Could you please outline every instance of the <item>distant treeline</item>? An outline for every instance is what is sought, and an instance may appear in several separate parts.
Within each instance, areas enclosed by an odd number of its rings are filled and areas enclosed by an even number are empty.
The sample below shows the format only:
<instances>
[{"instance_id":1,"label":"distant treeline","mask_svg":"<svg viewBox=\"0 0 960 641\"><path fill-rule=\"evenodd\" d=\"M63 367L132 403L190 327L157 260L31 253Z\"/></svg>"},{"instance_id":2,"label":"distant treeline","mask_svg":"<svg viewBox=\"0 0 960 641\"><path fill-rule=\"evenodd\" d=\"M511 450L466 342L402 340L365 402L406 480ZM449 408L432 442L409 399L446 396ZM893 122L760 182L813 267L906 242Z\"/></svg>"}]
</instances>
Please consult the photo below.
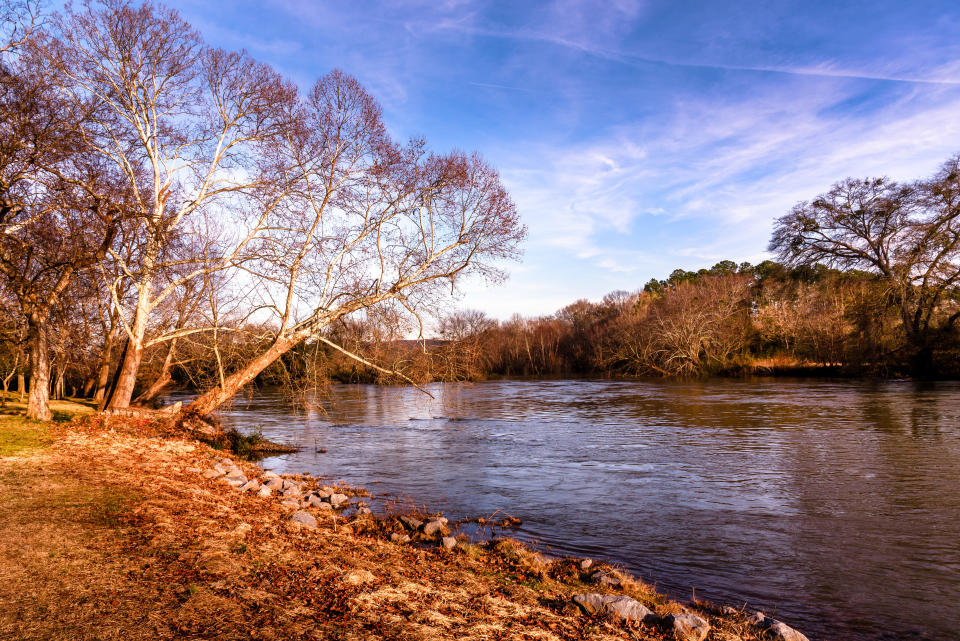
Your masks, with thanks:
<instances>
[{"instance_id":1,"label":"distant treeline","mask_svg":"<svg viewBox=\"0 0 960 641\"><path fill-rule=\"evenodd\" d=\"M598 302L578 300L552 315L497 321L478 311L458 311L441 319L437 339L422 341L399 339L385 318L342 323L329 334L331 341L363 356L383 369L369 367L320 342L311 341L287 355L261 376L260 382L304 389L326 381L394 383L401 380L384 370L399 371L417 382L475 380L504 376L537 377L582 376L685 376L758 374L769 373L901 375L915 371L914 357L885 279L864 271L841 271L820 265L789 267L770 260L756 265L723 261L695 272L677 269L664 280L652 280L637 292L614 291ZM957 376L960 341L952 329L939 337L924 375ZM179 385L202 386L209 382L197 379L197 372L216 372L215 363L199 367L196 359L188 357L174 375ZM257 351L237 333L233 346L221 346L221 355Z\"/></svg>"},{"instance_id":2,"label":"distant treeline","mask_svg":"<svg viewBox=\"0 0 960 641\"><path fill-rule=\"evenodd\" d=\"M755 265L725 261L695 272L678 269L662 280L652 279L635 292L613 291L598 302L579 300L548 316L497 321L478 311L458 311L440 316L430 340L408 340L410 317L393 308L370 308L339 319L283 355L258 375L259 384L280 384L291 390L307 390L329 381L381 383L474 380L503 376L657 376L674 377L763 373L957 377L960 368L960 155L949 159L933 177L901 184L885 179L845 179L812 200L798 203L790 212L776 220L769 250L778 258ZM175 350L159 345L146 350L140 379L154 391L171 384L206 389L268 347L276 334L273 326L224 323L217 331L185 335Z\"/></svg>"}]
</instances>

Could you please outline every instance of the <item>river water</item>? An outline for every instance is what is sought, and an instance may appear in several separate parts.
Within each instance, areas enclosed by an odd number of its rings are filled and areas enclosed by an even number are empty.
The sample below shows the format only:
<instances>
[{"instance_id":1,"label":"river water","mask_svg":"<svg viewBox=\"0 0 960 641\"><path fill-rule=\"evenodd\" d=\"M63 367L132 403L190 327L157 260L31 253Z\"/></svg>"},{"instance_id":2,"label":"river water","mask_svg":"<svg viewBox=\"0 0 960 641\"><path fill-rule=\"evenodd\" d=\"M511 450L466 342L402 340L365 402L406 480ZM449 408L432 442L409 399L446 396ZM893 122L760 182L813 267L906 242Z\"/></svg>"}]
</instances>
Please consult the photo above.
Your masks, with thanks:
<instances>
[{"instance_id":1,"label":"river water","mask_svg":"<svg viewBox=\"0 0 960 641\"><path fill-rule=\"evenodd\" d=\"M815 639L960 639L960 383L818 381L753 379L686 382L586 381L507 381L429 386L434 399L407 387L335 386L319 402L321 409L296 409L277 394L264 393L237 401L221 418L245 431L259 426L269 439L301 445L300 453L263 460L264 467L282 472L318 474L368 488L381 498L410 500L453 518L484 516L500 510L524 521L514 534L558 553L614 560L675 598L697 597L766 610Z\"/></svg>"}]
</instances>

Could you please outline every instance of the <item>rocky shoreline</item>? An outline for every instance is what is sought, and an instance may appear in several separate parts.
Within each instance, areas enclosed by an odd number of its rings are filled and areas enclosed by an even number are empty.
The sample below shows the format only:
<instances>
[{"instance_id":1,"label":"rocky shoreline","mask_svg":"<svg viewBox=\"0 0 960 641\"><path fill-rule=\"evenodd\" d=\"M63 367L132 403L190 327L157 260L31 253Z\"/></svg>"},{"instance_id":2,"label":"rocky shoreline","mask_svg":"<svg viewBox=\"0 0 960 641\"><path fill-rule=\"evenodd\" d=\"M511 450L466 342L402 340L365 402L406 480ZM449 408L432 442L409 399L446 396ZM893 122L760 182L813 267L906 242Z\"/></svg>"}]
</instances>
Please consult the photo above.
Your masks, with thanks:
<instances>
[{"instance_id":1,"label":"rocky shoreline","mask_svg":"<svg viewBox=\"0 0 960 641\"><path fill-rule=\"evenodd\" d=\"M323 517L335 517L352 507L352 519L346 521L367 532L375 530L395 545L412 544L431 545L448 552L455 550L459 545L472 545L463 537L450 536L449 519L439 514L419 517L409 514L375 515L365 502L351 500L369 495L363 490L325 485L320 480L301 475L279 475L271 471L244 469L233 459L222 457L205 469L191 468L187 471L201 474L206 479L217 479L241 493L251 493L262 499L273 499L283 508L292 512L289 517L290 522L302 528L316 529ZM624 594L583 592L572 595L562 609L572 612L572 604L581 615L604 618L627 625L640 624L668 634L681 641L704 641L712 637L713 628L707 618L692 612L667 613L660 615L636 599ZM724 635L723 639L765 639L771 641L809 641L805 635L782 622L758 611L749 614L728 606L720 611L730 617L745 618L755 635L736 637ZM590 558L559 560L578 569L577 581L617 591L627 583L637 583L636 579L610 566L600 566ZM377 522L377 528L368 526Z\"/></svg>"}]
</instances>

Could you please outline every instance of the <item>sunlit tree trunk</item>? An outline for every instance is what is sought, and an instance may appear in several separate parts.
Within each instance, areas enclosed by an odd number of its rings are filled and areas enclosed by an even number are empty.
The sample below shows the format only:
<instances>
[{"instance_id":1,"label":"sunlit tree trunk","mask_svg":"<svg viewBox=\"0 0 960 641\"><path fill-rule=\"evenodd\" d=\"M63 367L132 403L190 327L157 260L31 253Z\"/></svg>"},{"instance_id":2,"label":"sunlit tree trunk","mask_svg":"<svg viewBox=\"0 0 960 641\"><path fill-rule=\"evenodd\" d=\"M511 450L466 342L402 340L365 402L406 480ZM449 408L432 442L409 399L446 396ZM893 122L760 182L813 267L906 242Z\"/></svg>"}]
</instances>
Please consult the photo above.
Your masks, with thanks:
<instances>
[{"instance_id":1,"label":"sunlit tree trunk","mask_svg":"<svg viewBox=\"0 0 960 641\"><path fill-rule=\"evenodd\" d=\"M29 330L30 356L30 378L27 417L38 420L47 421L53 419L49 404L50 370L48 340L45 329L42 324L34 320L30 325Z\"/></svg>"},{"instance_id":2,"label":"sunlit tree trunk","mask_svg":"<svg viewBox=\"0 0 960 641\"><path fill-rule=\"evenodd\" d=\"M108 405L108 409L120 409L129 407L132 399L136 383L136 379L143 354L143 344L150 312L150 296L152 289L149 279L140 286L133 324L130 329L128 346L121 361L116 385Z\"/></svg>"}]
</instances>

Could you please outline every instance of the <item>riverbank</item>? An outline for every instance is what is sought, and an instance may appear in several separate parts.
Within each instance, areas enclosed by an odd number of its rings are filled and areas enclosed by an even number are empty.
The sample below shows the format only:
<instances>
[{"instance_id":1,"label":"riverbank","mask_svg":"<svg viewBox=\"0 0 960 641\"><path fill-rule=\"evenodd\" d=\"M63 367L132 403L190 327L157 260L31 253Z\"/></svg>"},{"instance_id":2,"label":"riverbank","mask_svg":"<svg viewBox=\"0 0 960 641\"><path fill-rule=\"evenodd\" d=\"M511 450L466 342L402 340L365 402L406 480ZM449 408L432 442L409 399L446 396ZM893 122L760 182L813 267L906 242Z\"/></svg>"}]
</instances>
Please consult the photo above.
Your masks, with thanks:
<instances>
[{"instance_id":1,"label":"riverbank","mask_svg":"<svg viewBox=\"0 0 960 641\"><path fill-rule=\"evenodd\" d=\"M262 639L660 639L680 637L726 640L786 637L786 629L735 610L669 600L616 568L579 559L547 559L509 538L478 544L449 538L439 515L418 514L419 525L396 514L362 514L362 490L326 486L326 480L309 477L272 477L257 467L151 421L96 415L64 423L37 424L13 416L0 418L0 497L0 637L24 639L141 639L172 638Z\"/></svg>"}]
</instances>

